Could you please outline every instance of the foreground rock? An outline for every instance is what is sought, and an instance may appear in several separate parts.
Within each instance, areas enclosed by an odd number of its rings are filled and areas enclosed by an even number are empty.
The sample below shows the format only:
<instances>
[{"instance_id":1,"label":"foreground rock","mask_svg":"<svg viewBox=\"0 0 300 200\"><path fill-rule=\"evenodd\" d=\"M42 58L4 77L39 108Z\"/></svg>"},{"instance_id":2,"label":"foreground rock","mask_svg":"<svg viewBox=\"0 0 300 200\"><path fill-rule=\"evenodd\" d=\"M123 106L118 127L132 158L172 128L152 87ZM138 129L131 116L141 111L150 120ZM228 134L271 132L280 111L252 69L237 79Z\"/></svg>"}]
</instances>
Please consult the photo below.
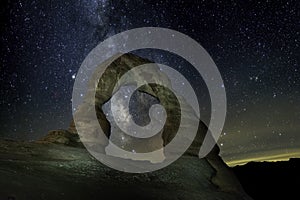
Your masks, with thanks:
<instances>
[{"instance_id":1,"label":"foreground rock","mask_svg":"<svg viewBox=\"0 0 300 200\"><path fill-rule=\"evenodd\" d=\"M120 172L107 167L91 157L84 148L76 148L63 145L53 144L48 144L8 141L0 141L0 199L47 199L150 199L161 199L172 200L176 199L187 200L199 199L212 200L234 200L249 199L237 185L231 185L231 191L214 184L212 179L217 172L205 158L200 160L196 157L186 155L164 169L149 173L143 174L133 174Z\"/></svg>"}]
</instances>

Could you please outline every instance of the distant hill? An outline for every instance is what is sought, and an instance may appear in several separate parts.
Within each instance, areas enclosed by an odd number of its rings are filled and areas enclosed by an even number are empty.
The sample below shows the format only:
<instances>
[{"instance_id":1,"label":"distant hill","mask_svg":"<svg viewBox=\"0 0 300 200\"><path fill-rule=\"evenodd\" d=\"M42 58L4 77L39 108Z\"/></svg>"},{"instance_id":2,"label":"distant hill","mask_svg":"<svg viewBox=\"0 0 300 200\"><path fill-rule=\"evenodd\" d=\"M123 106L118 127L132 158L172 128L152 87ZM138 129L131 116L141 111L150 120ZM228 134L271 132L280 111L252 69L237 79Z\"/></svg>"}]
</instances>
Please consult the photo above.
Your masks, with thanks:
<instances>
[{"instance_id":1,"label":"distant hill","mask_svg":"<svg viewBox=\"0 0 300 200\"><path fill-rule=\"evenodd\" d=\"M234 172L240 181L244 189L252 198L256 200L261 199L295 199L294 196L299 196L300 174L300 159L295 158L288 161L274 162L251 162L245 165L233 167Z\"/></svg>"}]
</instances>

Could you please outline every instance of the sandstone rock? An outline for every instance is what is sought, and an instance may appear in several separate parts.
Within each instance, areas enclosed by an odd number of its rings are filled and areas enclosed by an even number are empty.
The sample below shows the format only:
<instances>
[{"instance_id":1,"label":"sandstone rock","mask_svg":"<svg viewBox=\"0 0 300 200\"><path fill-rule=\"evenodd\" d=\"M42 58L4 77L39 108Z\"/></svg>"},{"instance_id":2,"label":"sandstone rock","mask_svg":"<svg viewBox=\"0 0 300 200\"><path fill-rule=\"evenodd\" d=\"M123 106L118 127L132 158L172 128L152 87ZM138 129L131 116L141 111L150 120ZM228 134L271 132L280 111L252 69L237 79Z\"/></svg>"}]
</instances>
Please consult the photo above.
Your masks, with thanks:
<instances>
[{"instance_id":1,"label":"sandstone rock","mask_svg":"<svg viewBox=\"0 0 300 200\"><path fill-rule=\"evenodd\" d=\"M238 191L227 191L212 182L212 178L216 172L204 158L200 160L193 156L185 155L167 167L163 169L149 173L139 174L135 174L120 172L110 168L93 159L87 151L83 148L70 147L65 145L46 143L38 143L7 141L0 140L0 199L7 199L11 197L17 200L41 200L70 199L74 200L89 199L119 199L172 200L176 199L187 200L196 200L200 199L211 200L246 200L250 199L242 190ZM230 186L235 189L235 184ZM227 177L223 177L225 182Z\"/></svg>"},{"instance_id":2,"label":"sandstone rock","mask_svg":"<svg viewBox=\"0 0 300 200\"><path fill-rule=\"evenodd\" d=\"M104 166L100 162L92 160L92 171L83 170L81 164L72 164L67 168L71 170L82 170L83 177L94 175L100 179L88 182L92 185L96 181L99 188L105 193L113 188L124 188L121 186L130 185L134 186L141 184L147 188L138 194L133 191L132 195L144 199L224 199L228 200L233 199L250 199L244 192L238 181L224 162L219 155L219 149L216 145L213 150L206 158L198 159L198 153L205 135L208 134L207 127L195 114L192 108L187 105L182 108L179 105L179 100L184 102L184 99L177 99L171 91L156 84L150 84L140 88L137 92L138 99L140 105L135 108L139 113L144 113L146 101L142 100L144 98L155 98L166 109L167 115L167 119L162 131L158 137L151 139L147 142L135 147L138 151L144 150L140 147L146 146L149 149L167 145L176 135L180 122L180 118L182 114L181 109L188 113L183 115L186 124L182 124L187 132L191 123L199 123L198 131L195 139L190 147L180 159L164 169L147 174L133 175L115 171ZM109 104L110 98L114 95L113 90L116 83L126 72L139 65L147 63L151 63L151 61L139 57L132 54L125 54L111 62L111 60L104 63L108 68L103 74L100 80L96 78L99 72L97 69L89 84L96 85L96 94L90 91L87 93L83 104L79 106L75 115L80 115L84 117L76 124L72 121L68 131L52 132L40 141L48 143L61 143L67 145L79 146L77 131L79 129L84 133L79 139L87 144L103 146L102 153L106 153L105 148L109 145L102 137L111 137L115 131L120 132L108 118L105 111L105 105ZM155 81L170 84L168 79L159 69L154 67L150 75L155 74ZM65 158L68 159L68 154L74 151L80 151L80 154L91 163L89 154L84 150L64 148L60 149L66 153ZM97 116L97 120L92 120L86 110L95 109ZM128 143L123 144L125 149L127 144L130 148L130 143L137 140L126 135L122 134ZM99 136L94 126L99 123L105 134L106 135ZM114 182L108 186L103 183L98 184L99 180L103 180L105 183ZM126 182L127 177L133 181L135 176L138 181ZM135 80L141 78L138 74L133 74ZM78 158L77 162L81 163L82 158ZM160 185L161 189L156 188L156 184ZM187 140L183 135L181 141ZM159 180L159 183L154 183L153 180ZM126 196L131 196L126 191ZM46 171L46 175L51 172ZM81 151L85 151L84 155Z\"/></svg>"},{"instance_id":3,"label":"sandstone rock","mask_svg":"<svg viewBox=\"0 0 300 200\"><path fill-rule=\"evenodd\" d=\"M36 141L38 143L52 143L61 144L69 146L79 147L83 147L82 143L80 141L78 134L74 134L66 130L53 130L48 132L48 134L42 138Z\"/></svg>"},{"instance_id":4,"label":"sandstone rock","mask_svg":"<svg viewBox=\"0 0 300 200\"><path fill-rule=\"evenodd\" d=\"M148 63L152 63L151 61L131 54L125 54L116 59L111 64L109 60L101 65L103 66L98 67L89 83L91 85L97 85L95 95L91 90L87 93L83 104L79 106L74 116L79 115L84 117L84 120L81 116L82 121L78 122L77 127L75 128L74 120L72 121L69 130L75 134L78 127L83 133L80 139L86 143L95 143L95 141L100 142L96 145L102 145L103 149L109 144L101 142L94 125L99 123L107 138L110 137L111 131L111 126L103 110L103 105L108 102L113 95L113 89L120 78L127 72L137 66ZM137 90L141 93L146 93L158 99L160 104L166 109L167 115L167 119L161 135L163 143L165 147L175 136L179 127L180 119L182 113L181 109L184 109L188 114L183 117L190 123L182 126L188 128L191 123L199 123L200 128L197 135L195 141L188 152L198 156L197 150L199 149L202 140L206 133L207 132L199 132L200 131L204 131L205 127L203 123L196 117L195 113L191 107L180 108L179 101L170 89L160 86L159 84L163 83L171 88L172 87L170 81L164 73L160 71L158 67L153 67L149 75L157 84L151 84L145 85ZM98 121L92 121L86 110L96 109ZM107 64L108 66L99 81L97 78L102 70ZM142 79L141 74L133 74L132 80ZM139 105L134 109L138 110ZM183 98L179 100L185 102ZM181 139L186 140L186 137Z\"/></svg>"}]
</instances>

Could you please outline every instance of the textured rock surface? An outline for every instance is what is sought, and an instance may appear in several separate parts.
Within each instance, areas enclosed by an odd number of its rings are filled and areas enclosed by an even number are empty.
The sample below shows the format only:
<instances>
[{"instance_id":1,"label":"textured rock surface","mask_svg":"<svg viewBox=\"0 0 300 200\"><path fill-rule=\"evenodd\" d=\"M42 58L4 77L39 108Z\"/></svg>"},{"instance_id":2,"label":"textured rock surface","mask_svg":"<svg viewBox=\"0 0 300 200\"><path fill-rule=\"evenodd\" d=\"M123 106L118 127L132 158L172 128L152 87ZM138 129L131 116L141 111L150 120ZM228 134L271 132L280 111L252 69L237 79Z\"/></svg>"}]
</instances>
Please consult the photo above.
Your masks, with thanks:
<instances>
[{"instance_id":1,"label":"textured rock surface","mask_svg":"<svg viewBox=\"0 0 300 200\"><path fill-rule=\"evenodd\" d=\"M196 138L190 147L180 159L163 169L154 172L143 174L134 174L124 173L110 169L91 157L80 143L76 128L80 128L85 134L80 139L86 143L103 146L103 154L108 144L98 136L94 124L100 124L106 136L110 137L117 127L112 127L103 109L104 105L108 103L112 95L114 85L124 73L136 66L151 62L147 60L131 54L125 54L111 63L109 61L103 64L109 66L98 82L97 77L98 70L88 84L97 85L96 95L89 91L86 95L85 101L77 110L76 115L80 114L86 117L75 126L73 121L68 131L60 130L51 132L40 140L34 143L25 143L9 141L0 141L0 174L1 178L0 185L2 189L1 196L15 195L19 199L86 199L113 196L109 199L121 198L130 199L212 199L249 199L233 174L219 156L219 150L217 145L205 159L199 159L198 154L201 143L207 131L207 127L197 118L190 106L181 107L189 114L182 117L188 121L200 123ZM159 137L149 141L141 146L153 147L167 145L174 137L177 131L181 114L178 99L174 98L174 94L169 90L157 85L149 85L139 88L137 101L143 104L133 108L143 113L147 106L144 100L149 95L163 105L167 113L167 121ZM164 74L160 72L158 68L153 68L153 73L157 82L162 81L170 85L169 81ZM95 109L97 114L97 120L91 120L86 111L90 109ZM130 146L130 142L134 139L124 135L128 143L123 146ZM142 78L136 73L133 78L137 79ZM188 130L188 124L184 124Z\"/></svg>"},{"instance_id":2,"label":"textured rock surface","mask_svg":"<svg viewBox=\"0 0 300 200\"><path fill-rule=\"evenodd\" d=\"M78 147L83 147L82 142L81 144L80 139L77 134L72 133L66 130L51 130L53 131L49 131L48 134L37 141L35 142L44 144L51 143L62 144L64 145Z\"/></svg>"},{"instance_id":3,"label":"textured rock surface","mask_svg":"<svg viewBox=\"0 0 300 200\"><path fill-rule=\"evenodd\" d=\"M74 122L71 123L69 130L71 132L76 133L76 129L79 129L84 133L81 137L82 142L94 144L96 140L98 145L103 146L103 151L108 144L104 142L105 140L99 136L95 127L95 124L100 124L106 136L109 137L111 133L111 127L106 115L103 111L103 105L108 102L113 95L114 88L119 79L127 72L133 68L142 64L151 63L149 60L130 54L125 54L113 61L114 58L102 64L102 66L98 67L92 77L89 83L91 86L96 85L96 95L92 91L88 91L84 99L84 103L80 105L75 114L75 117L79 115L83 116L78 123L76 128ZM181 114L181 109L185 110L188 114L183 117L191 124L194 123L199 123L194 111L188 106L181 108L180 107L178 100L171 90L165 87L157 85L163 83L170 88L172 87L170 81L164 73L160 71L158 67L152 67L150 72L147 75L152 78L149 78L158 84L149 84L139 88L138 92L146 93L158 99L160 104L166 109L167 115L167 119L161 135L164 146L168 144L175 136L179 127ZM200 122L199 126L200 126L196 139L189 151L191 153L198 155L200 145L202 140L206 133L204 124ZM98 120L91 120L92 117L86 111L92 109L96 109L96 112ZM133 74L131 78L134 80L139 80L143 81L143 77L139 74ZM108 66L104 73L102 70L104 66ZM183 128L185 125L188 132L189 124L184 124ZM98 79L100 73L103 73L99 81ZM137 105L135 109L141 106ZM184 101L182 98L180 100Z\"/></svg>"},{"instance_id":4,"label":"textured rock surface","mask_svg":"<svg viewBox=\"0 0 300 200\"><path fill-rule=\"evenodd\" d=\"M186 155L164 169L149 173L141 174L133 174L116 171L103 165L99 162L91 157L84 148L69 147L64 145L6 141L0 141L0 199L7 199L11 197L18 200L29 199L33 200L48 199L148 199L154 200L158 199L169 200L179 199L184 200L202 199L209 200L240 200L249 198L241 191L227 191L220 187L212 183L212 178L216 171L206 159L199 159L195 157ZM238 189L233 184L230 189Z\"/></svg>"}]
</instances>

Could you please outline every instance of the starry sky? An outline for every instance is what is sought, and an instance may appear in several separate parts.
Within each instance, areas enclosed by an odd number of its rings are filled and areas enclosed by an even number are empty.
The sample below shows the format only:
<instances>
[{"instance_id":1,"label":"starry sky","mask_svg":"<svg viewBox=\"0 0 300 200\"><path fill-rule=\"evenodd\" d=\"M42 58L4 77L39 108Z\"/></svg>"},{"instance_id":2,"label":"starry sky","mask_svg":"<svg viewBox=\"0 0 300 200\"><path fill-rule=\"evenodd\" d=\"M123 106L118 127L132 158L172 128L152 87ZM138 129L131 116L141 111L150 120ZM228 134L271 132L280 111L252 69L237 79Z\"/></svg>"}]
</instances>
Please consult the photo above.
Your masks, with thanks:
<instances>
[{"instance_id":1,"label":"starry sky","mask_svg":"<svg viewBox=\"0 0 300 200\"><path fill-rule=\"evenodd\" d=\"M223 157L228 163L237 164L251 160L277 160L293 157L300 157L300 69L299 65L300 5L298 0L278 1L206 1L178 0L152 1L122 0L118 1L102 0L72 0L64 1L56 0L36 1L15 0L17 1L1 1L1 35L0 82L1 88L0 111L1 115L0 138L33 140L45 135L50 130L68 127L72 117L71 104L72 89L77 71L85 57L98 43L115 34L133 28L149 26L165 27L179 31L193 38L207 50L217 65L224 80L228 101L227 117L223 133L218 142ZM151 60L172 66L186 76L197 90L204 91L201 77L196 77L187 64L179 58L162 51L146 50L136 53ZM201 111L206 117L209 109L202 105ZM208 96L203 92L203 98Z\"/></svg>"}]
</instances>

